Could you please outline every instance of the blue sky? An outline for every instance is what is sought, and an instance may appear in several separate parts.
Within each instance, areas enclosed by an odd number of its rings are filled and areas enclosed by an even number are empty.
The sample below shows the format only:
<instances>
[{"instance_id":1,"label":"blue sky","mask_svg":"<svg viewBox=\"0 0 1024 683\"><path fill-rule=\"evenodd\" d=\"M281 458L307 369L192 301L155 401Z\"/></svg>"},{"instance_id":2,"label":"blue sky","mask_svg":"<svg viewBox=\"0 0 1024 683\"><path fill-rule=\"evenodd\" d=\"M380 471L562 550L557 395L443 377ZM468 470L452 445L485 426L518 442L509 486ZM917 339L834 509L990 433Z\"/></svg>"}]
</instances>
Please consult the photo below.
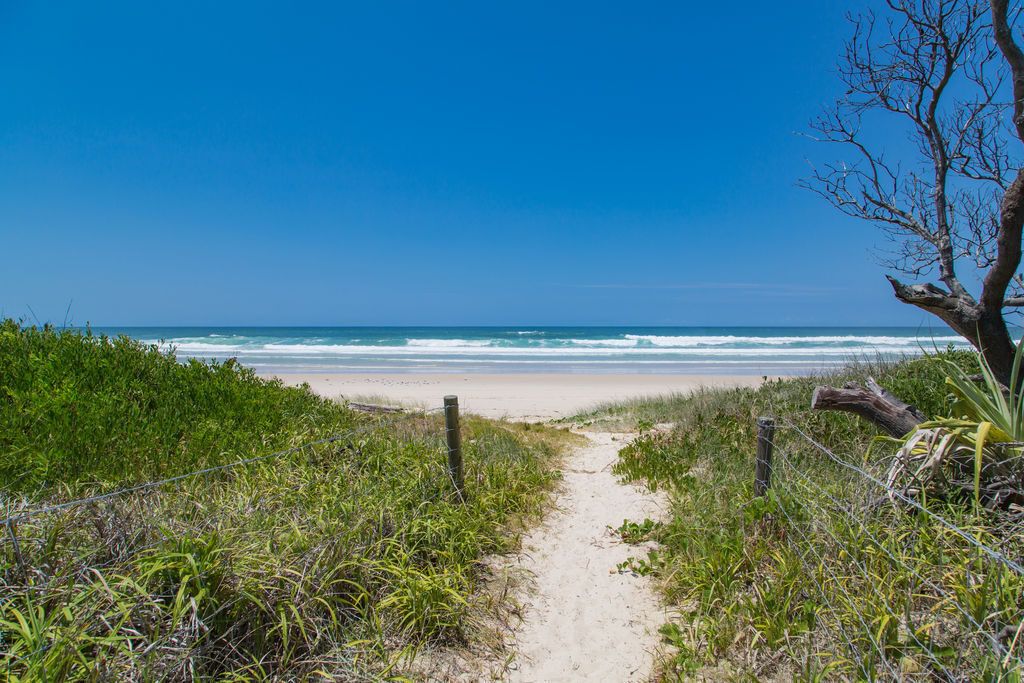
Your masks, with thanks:
<instances>
[{"instance_id":1,"label":"blue sky","mask_svg":"<svg viewBox=\"0 0 1024 683\"><path fill-rule=\"evenodd\" d=\"M884 244L875 228L842 217L795 183L826 152L796 134L839 90L833 68L848 28L843 15L858 4L814 1L706 3L307 3L300 9L285 3L34 3L11 0L0 5L0 233L5 252L0 273L0 313L62 322L69 303L73 322L101 325L192 324L556 324L782 325L921 324L930 318L894 301L870 249Z\"/></svg>"}]
</instances>

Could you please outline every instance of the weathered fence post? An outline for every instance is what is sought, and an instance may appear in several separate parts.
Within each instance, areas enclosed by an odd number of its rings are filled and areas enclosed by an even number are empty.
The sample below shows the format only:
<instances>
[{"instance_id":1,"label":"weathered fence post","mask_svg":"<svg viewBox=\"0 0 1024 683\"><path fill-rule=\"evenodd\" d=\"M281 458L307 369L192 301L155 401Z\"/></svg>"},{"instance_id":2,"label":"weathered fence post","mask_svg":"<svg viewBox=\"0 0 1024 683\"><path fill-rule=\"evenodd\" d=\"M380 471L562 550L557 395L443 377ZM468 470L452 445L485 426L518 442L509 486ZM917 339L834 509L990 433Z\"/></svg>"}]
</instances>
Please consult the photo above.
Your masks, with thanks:
<instances>
[{"instance_id":1,"label":"weathered fence post","mask_svg":"<svg viewBox=\"0 0 1024 683\"><path fill-rule=\"evenodd\" d=\"M448 470L460 501L465 499L461 437L459 422L459 415L458 398L454 395L444 396L444 407L448 453Z\"/></svg>"},{"instance_id":2,"label":"weathered fence post","mask_svg":"<svg viewBox=\"0 0 1024 683\"><path fill-rule=\"evenodd\" d=\"M15 558L17 564L22 577L27 579L27 572L24 559L21 550L14 523L9 518L6 524Z\"/></svg>"},{"instance_id":3,"label":"weathered fence post","mask_svg":"<svg viewBox=\"0 0 1024 683\"><path fill-rule=\"evenodd\" d=\"M766 493L771 484L772 467L771 463L774 444L775 420L764 416L757 419L757 443L755 477L755 495L762 496Z\"/></svg>"}]
</instances>

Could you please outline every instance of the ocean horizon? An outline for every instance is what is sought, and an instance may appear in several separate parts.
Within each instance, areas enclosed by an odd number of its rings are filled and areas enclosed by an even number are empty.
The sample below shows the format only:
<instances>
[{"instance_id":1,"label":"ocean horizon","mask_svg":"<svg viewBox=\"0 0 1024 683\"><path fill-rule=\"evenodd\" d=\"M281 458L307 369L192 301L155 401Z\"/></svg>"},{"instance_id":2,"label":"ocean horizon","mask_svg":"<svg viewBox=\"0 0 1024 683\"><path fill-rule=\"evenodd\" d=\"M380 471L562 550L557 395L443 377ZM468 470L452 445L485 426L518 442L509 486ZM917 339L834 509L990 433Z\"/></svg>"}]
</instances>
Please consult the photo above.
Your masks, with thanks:
<instances>
[{"instance_id":1,"label":"ocean horizon","mask_svg":"<svg viewBox=\"0 0 1024 683\"><path fill-rule=\"evenodd\" d=\"M96 334L125 335L175 353L178 358L222 361L232 358L262 374L311 373L595 373L784 375L814 373L861 359L897 359L948 348L967 348L967 342L950 330L918 327L647 327L643 326L399 327L95 327Z\"/></svg>"}]
</instances>

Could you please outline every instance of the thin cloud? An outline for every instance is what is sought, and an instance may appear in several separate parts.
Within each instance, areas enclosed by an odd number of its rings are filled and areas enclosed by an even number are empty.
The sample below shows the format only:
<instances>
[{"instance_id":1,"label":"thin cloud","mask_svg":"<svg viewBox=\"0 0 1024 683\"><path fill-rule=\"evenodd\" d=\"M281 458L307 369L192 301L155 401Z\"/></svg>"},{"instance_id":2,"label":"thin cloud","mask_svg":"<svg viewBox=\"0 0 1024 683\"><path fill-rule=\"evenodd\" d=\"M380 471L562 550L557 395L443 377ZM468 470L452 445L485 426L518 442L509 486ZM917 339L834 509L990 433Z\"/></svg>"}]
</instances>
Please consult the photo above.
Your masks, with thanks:
<instances>
[{"instance_id":1,"label":"thin cloud","mask_svg":"<svg viewBox=\"0 0 1024 683\"><path fill-rule=\"evenodd\" d=\"M735 290L757 292L764 294L787 295L805 295L826 294L844 291L842 287L811 286L799 284L775 283L723 282L701 282L694 283L641 284L637 283L597 283L575 284L560 284L556 286L580 289L600 289L665 291L680 290Z\"/></svg>"}]
</instances>

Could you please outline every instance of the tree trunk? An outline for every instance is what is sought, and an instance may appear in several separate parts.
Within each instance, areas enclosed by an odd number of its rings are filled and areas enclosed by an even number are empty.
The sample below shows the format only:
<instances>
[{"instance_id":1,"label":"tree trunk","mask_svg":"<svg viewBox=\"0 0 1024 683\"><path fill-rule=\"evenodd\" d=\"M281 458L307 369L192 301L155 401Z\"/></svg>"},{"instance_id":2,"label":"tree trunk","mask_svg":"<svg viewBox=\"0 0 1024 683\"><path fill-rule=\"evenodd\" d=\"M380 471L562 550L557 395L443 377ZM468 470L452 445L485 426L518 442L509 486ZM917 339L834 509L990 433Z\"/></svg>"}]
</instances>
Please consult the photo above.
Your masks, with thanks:
<instances>
[{"instance_id":1,"label":"tree trunk","mask_svg":"<svg viewBox=\"0 0 1024 683\"><path fill-rule=\"evenodd\" d=\"M977 342L972 341L990 367L999 382L1006 386L1010 387L1010 379L1015 353L1015 347L1006 325L1005 320L1000 309L993 315L983 315L978 324ZM1021 378L1018 378L1018 386L1010 389L1018 391Z\"/></svg>"}]
</instances>

